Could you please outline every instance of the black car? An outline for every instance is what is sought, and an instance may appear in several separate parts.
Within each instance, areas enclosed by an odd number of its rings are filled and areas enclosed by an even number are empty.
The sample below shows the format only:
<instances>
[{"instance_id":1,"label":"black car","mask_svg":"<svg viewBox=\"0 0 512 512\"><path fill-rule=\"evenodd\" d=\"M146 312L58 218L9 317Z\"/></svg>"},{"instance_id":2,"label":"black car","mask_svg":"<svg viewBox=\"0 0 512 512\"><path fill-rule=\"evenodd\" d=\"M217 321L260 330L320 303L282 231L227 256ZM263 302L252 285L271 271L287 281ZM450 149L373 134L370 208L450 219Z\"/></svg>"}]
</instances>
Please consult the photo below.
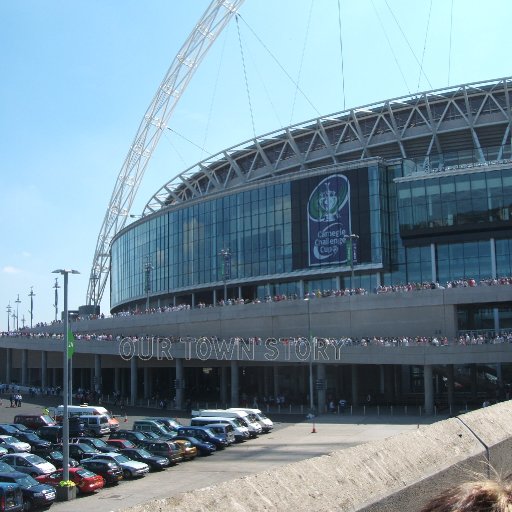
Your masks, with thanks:
<instances>
[{"instance_id":1,"label":"black car","mask_svg":"<svg viewBox=\"0 0 512 512\"><path fill-rule=\"evenodd\" d=\"M229 445L229 444L225 435L218 435L211 431L207 427L191 426L182 426L184 427L179 427L177 431L178 435L189 436L194 437L204 442L214 444L218 451L224 448Z\"/></svg>"},{"instance_id":2,"label":"black car","mask_svg":"<svg viewBox=\"0 0 512 512\"><path fill-rule=\"evenodd\" d=\"M189 441L197 450L198 455L205 456L210 455L216 451L216 446L210 442L199 440L198 438L190 436L179 435L174 438L176 440L183 439Z\"/></svg>"},{"instance_id":3,"label":"black car","mask_svg":"<svg viewBox=\"0 0 512 512\"><path fill-rule=\"evenodd\" d=\"M56 491L51 485L41 484L31 476L20 472L2 472L0 475L0 482L16 483L21 487L23 496L24 506L24 510L31 510L35 508L47 508L52 505L56 498Z\"/></svg>"},{"instance_id":4,"label":"black car","mask_svg":"<svg viewBox=\"0 0 512 512\"><path fill-rule=\"evenodd\" d=\"M117 462L113 461L104 460L96 459L89 459L81 462L81 467L90 471L103 477L107 485L108 484L117 484L123 477L123 471L121 467Z\"/></svg>"},{"instance_id":5,"label":"black car","mask_svg":"<svg viewBox=\"0 0 512 512\"><path fill-rule=\"evenodd\" d=\"M61 469L63 466L63 455L61 451L54 450L44 453L39 453L38 455L49 462L53 464L57 469ZM78 467L79 465L78 461L73 458L69 457L69 467Z\"/></svg>"},{"instance_id":6,"label":"black car","mask_svg":"<svg viewBox=\"0 0 512 512\"><path fill-rule=\"evenodd\" d=\"M39 428L36 433L39 437L54 444L62 442L63 432L63 426L53 425L55 426L44 426Z\"/></svg>"},{"instance_id":7,"label":"black car","mask_svg":"<svg viewBox=\"0 0 512 512\"><path fill-rule=\"evenodd\" d=\"M80 443L69 444L69 455L74 458L80 462L82 459L89 458L102 453L101 451L96 449L89 445Z\"/></svg>"},{"instance_id":8,"label":"black car","mask_svg":"<svg viewBox=\"0 0 512 512\"><path fill-rule=\"evenodd\" d=\"M12 426L8 424L0 424L0 435L8 435L10 436L17 437L20 432L19 430Z\"/></svg>"},{"instance_id":9,"label":"black car","mask_svg":"<svg viewBox=\"0 0 512 512\"><path fill-rule=\"evenodd\" d=\"M35 431L31 429L20 423L13 423L9 425L25 433L35 433Z\"/></svg>"},{"instance_id":10,"label":"black car","mask_svg":"<svg viewBox=\"0 0 512 512\"><path fill-rule=\"evenodd\" d=\"M31 433L26 433L18 431L16 438L31 445L31 452L41 452L50 451L52 445L49 441L41 439L37 434Z\"/></svg>"},{"instance_id":11,"label":"black car","mask_svg":"<svg viewBox=\"0 0 512 512\"><path fill-rule=\"evenodd\" d=\"M138 431L122 430L118 430L120 431L115 432L110 435L109 439L125 439L130 441L137 446L147 438L142 432Z\"/></svg>"},{"instance_id":12,"label":"black car","mask_svg":"<svg viewBox=\"0 0 512 512\"><path fill-rule=\"evenodd\" d=\"M103 453L115 452L119 451L115 447L108 445L104 440L93 437L85 437L81 438L75 438L69 442L75 442L88 445Z\"/></svg>"},{"instance_id":13,"label":"black car","mask_svg":"<svg viewBox=\"0 0 512 512\"><path fill-rule=\"evenodd\" d=\"M152 471L157 471L162 470L170 466L170 462L168 458L162 456L154 455L144 449L140 448L127 448L119 450L120 453L124 455L133 460L146 463Z\"/></svg>"}]
</instances>

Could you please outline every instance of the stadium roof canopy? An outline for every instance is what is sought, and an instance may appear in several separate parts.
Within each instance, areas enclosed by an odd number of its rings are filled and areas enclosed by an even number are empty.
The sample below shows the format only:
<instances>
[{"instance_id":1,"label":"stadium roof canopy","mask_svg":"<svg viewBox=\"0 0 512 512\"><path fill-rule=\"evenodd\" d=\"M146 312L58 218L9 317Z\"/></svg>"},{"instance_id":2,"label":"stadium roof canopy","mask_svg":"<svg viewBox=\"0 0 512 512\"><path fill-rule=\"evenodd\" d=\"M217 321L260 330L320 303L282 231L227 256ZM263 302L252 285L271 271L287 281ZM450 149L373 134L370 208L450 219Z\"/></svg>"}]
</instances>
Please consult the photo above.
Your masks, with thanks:
<instances>
[{"instance_id":1,"label":"stadium roof canopy","mask_svg":"<svg viewBox=\"0 0 512 512\"><path fill-rule=\"evenodd\" d=\"M320 117L254 138L220 152L196 164L178 175L161 187L144 208L143 217L164 208L244 186L251 182L345 162L375 157L387 159L419 159L469 149L476 150L478 161L486 161L485 148L496 147L495 159L502 158L503 148L511 144L512 112L512 77L497 80L466 84L388 100Z\"/></svg>"}]
</instances>

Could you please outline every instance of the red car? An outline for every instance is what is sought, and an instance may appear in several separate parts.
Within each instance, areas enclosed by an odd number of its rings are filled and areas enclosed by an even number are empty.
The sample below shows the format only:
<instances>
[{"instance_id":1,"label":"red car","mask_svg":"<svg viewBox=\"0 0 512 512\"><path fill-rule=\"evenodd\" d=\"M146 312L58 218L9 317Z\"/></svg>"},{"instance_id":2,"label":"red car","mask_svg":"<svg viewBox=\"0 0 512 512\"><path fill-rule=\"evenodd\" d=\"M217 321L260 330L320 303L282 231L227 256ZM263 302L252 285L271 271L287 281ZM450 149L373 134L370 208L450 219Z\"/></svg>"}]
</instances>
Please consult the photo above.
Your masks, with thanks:
<instances>
[{"instance_id":1,"label":"red car","mask_svg":"<svg viewBox=\"0 0 512 512\"><path fill-rule=\"evenodd\" d=\"M129 449L136 448L135 444L129 440L127 439L109 439L105 441L108 445L118 449Z\"/></svg>"},{"instance_id":2,"label":"red car","mask_svg":"<svg viewBox=\"0 0 512 512\"><path fill-rule=\"evenodd\" d=\"M79 492L82 493L91 493L104 487L105 483L103 477L80 467L76 467L74 468L69 468L69 479L75 483ZM36 480L41 483L48 484L56 487L63 478L63 471L62 469L48 475L42 475L37 477Z\"/></svg>"}]
</instances>

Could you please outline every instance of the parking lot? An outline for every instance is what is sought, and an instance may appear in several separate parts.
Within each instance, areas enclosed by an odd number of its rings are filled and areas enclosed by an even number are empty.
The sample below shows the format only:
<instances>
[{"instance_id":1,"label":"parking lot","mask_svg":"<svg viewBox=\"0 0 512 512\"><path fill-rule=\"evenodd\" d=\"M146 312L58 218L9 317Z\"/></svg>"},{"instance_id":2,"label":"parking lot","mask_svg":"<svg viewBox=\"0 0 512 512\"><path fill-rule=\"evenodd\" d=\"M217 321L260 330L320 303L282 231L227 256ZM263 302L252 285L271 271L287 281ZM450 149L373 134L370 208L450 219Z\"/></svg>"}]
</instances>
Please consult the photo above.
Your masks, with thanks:
<instances>
[{"instance_id":1,"label":"parking lot","mask_svg":"<svg viewBox=\"0 0 512 512\"><path fill-rule=\"evenodd\" d=\"M73 502L55 503L51 508L56 512L63 511L89 512L92 508L96 512L106 512L122 510L149 500L167 497L186 491L200 488L304 459L325 454L369 441L383 439L401 432L417 428L418 424L429 423L434 420L423 417L375 417L328 415L317 418L315 424L298 416L283 415L273 418L275 425L274 431L243 443L234 445L207 457L199 457L192 461L180 463L161 472L153 473L135 480L121 481L118 485L107 487L93 494L80 497ZM0 413L0 422L12 422L15 413L32 414L42 412L43 404L39 398L16 409L9 408L4 400ZM124 416L119 417L122 429L131 429L134 420L149 416L162 416L161 411L153 409L128 409L126 422ZM179 420L184 424L189 424L189 417L180 415Z\"/></svg>"}]
</instances>

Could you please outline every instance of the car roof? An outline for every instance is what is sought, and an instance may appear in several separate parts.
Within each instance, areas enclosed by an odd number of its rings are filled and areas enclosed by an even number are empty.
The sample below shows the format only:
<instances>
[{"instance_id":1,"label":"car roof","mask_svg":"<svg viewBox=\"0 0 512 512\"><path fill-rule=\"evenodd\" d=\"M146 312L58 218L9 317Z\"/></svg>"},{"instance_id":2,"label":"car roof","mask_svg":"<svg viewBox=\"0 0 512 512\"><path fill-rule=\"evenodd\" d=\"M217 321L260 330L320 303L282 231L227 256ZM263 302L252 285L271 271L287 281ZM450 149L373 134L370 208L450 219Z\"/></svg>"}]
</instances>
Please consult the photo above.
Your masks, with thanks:
<instances>
[{"instance_id":1,"label":"car roof","mask_svg":"<svg viewBox=\"0 0 512 512\"><path fill-rule=\"evenodd\" d=\"M27 476L27 474L22 472L16 471L11 471L9 472L0 472L0 478L5 477L12 477L16 478L25 477Z\"/></svg>"}]
</instances>

